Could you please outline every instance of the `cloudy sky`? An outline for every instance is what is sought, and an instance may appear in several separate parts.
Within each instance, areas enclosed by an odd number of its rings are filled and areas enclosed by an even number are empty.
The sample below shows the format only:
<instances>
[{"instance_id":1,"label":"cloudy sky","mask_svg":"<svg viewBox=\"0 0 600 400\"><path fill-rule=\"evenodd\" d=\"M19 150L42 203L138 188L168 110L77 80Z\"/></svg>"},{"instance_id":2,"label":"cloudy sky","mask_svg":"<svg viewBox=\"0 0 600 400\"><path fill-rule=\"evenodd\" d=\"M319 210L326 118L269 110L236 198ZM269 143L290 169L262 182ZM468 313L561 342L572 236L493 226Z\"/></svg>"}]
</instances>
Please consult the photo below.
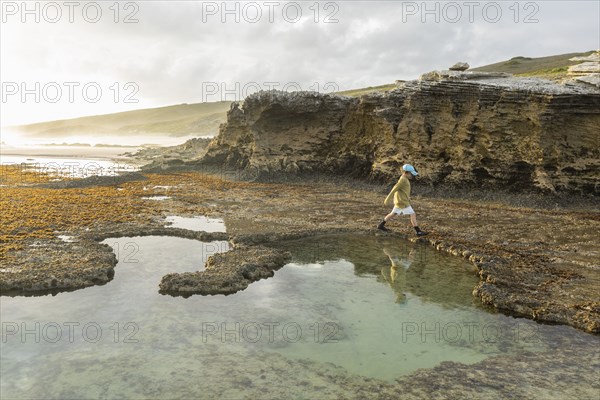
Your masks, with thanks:
<instances>
[{"instance_id":1,"label":"cloudy sky","mask_svg":"<svg viewBox=\"0 0 600 400\"><path fill-rule=\"evenodd\" d=\"M117 3L113 1L41 2L2 1L0 73L2 84L1 122L3 126L183 103L239 99L259 88L317 90L325 92L391 83L398 79L413 79L428 71L447 68L457 61L467 61L474 67L520 56L534 57L598 49L600 45L599 1L458 1L454 2L366 1L230 2L172 1L124 1Z\"/></svg>"}]
</instances>

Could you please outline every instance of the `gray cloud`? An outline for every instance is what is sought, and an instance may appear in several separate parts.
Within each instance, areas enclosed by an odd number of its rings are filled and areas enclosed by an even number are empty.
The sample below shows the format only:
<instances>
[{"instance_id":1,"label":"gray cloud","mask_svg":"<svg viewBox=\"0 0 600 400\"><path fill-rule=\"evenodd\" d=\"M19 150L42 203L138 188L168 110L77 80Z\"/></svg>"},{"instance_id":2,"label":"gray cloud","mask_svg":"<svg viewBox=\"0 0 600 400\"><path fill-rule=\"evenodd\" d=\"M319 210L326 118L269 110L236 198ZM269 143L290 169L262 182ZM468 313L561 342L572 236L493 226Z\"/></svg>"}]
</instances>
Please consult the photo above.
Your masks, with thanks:
<instances>
[{"instance_id":1,"label":"gray cloud","mask_svg":"<svg viewBox=\"0 0 600 400\"><path fill-rule=\"evenodd\" d=\"M119 107L136 108L202 100L202 83L207 82L225 83L231 89L235 83L298 82L305 90L317 83L335 82L342 89L389 83L397 79L411 79L430 70L444 68L459 60L467 61L473 66L488 64L519 55L540 56L599 48L599 4L594 1L538 1L537 23L522 23L527 10L520 9L519 22L514 21L514 13L509 8L514 2L497 1L504 13L498 22L492 24L483 18L481 8L488 2L482 1L473 23L467 22L465 2L456 2L464 16L457 24L444 21L444 14L437 24L432 15L423 15L420 11L403 19L403 11L410 2L378 1L338 1L337 23L323 24L325 2L320 3L320 22L315 24L310 6L315 2L300 2L304 17L299 23L286 23L279 10L275 15L275 23L268 23L265 13L260 23L234 22L221 23L218 14L203 22L201 2L147 2L139 2L138 24L114 23L108 12L97 25L79 20L75 23L39 24L21 24L11 20L2 25L2 81L65 80L93 80L104 79L108 82L137 82L140 88L140 103L136 105L96 105L97 112L113 111ZM2 117L4 121L31 111L32 104L3 104ZM53 115L69 114L69 105L53 105ZM36 105L39 109L38 117L42 119L44 107ZM266 14L265 2L257 2ZM435 8L435 2L428 2L426 7ZM440 10L449 2L438 2ZM423 2L413 2L413 6L421 7Z\"/></svg>"}]
</instances>

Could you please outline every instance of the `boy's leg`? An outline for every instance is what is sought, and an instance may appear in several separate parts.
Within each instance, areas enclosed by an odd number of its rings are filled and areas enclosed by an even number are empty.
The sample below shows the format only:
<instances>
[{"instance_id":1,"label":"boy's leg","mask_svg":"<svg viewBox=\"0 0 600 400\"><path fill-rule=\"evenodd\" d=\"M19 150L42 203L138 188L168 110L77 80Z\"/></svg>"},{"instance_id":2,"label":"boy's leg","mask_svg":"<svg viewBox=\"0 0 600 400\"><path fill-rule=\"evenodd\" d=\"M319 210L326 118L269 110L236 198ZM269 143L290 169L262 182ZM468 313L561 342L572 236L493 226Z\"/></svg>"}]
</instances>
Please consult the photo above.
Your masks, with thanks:
<instances>
[{"instance_id":1,"label":"boy's leg","mask_svg":"<svg viewBox=\"0 0 600 400\"><path fill-rule=\"evenodd\" d=\"M395 217L397 214L393 212L390 213L384 217L384 219L378 224L377 229L383 230L384 231L388 231L388 230L385 226L386 222Z\"/></svg>"},{"instance_id":2,"label":"boy's leg","mask_svg":"<svg viewBox=\"0 0 600 400\"><path fill-rule=\"evenodd\" d=\"M416 213L413 212L410 216L411 223L416 232L417 236L424 236L428 234L428 232L425 232L420 229L417 222Z\"/></svg>"},{"instance_id":3,"label":"boy's leg","mask_svg":"<svg viewBox=\"0 0 600 400\"><path fill-rule=\"evenodd\" d=\"M413 227L419 226L418 225L416 215L416 213L414 213L410 215L410 220Z\"/></svg>"},{"instance_id":4,"label":"boy's leg","mask_svg":"<svg viewBox=\"0 0 600 400\"><path fill-rule=\"evenodd\" d=\"M397 214L393 212L390 213L384 217L384 221L386 222L398 215L399 214Z\"/></svg>"}]
</instances>

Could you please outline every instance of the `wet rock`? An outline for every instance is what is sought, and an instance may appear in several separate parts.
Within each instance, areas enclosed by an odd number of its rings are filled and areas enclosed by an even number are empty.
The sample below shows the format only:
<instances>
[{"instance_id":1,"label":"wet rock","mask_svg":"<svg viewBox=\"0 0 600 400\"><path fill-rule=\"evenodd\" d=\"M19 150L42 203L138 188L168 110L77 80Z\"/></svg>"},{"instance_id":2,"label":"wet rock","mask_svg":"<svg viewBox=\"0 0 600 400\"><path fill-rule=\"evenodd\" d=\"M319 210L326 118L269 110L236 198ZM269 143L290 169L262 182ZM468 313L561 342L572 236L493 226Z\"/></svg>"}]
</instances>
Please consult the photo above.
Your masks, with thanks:
<instances>
[{"instance_id":1,"label":"wet rock","mask_svg":"<svg viewBox=\"0 0 600 400\"><path fill-rule=\"evenodd\" d=\"M60 189L79 188L84 188L102 186L115 186L127 182L143 180L147 179L144 175L138 172L127 172L114 176L92 176L80 179L68 179L40 184L37 186L44 188Z\"/></svg>"},{"instance_id":2,"label":"wet rock","mask_svg":"<svg viewBox=\"0 0 600 400\"><path fill-rule=\"evenodd\" d=\"M274 272L290 260L291 256L288 252L279 251L269 248L256 246L250 247L236 248L228 252L214 255L207 260L204 271L189 273L177 273L164 275L159 286L161 293L165 294L185 296L193 294L209 295L222 294L232 294L244 289L252 282L273 276Z\"/></svg>"},{"instance_id":3,"label":"wet rock","mask_svg":"<svg viewBox=\"0 0 600 400\"><path fill-rule=\"evenodd\" d=\"M203 232L163 226L158 223L153 224L125 223L106 223L88 231L73 232L75 240L68 243L57 238L32 240L26 249L19 252L10 264L4 264L0 276L0 294L5 295L43 295L50 291L55 292L73 290L95 285L104 284L112 280L117 262L116 256L110 246L99 242L107 238L146 236L172 236L208 242L229 239L225 232Z\"/></svg>"},{"instance_id":4,"label":"wet rock","mask_svg":"<svg viewBox=\"0 0 600 400\"><path fill-rule=\"evenodd\" d=\"M186 229L171 227L166 227L159 223L150 224L128 223L121 223L119 224L104 224L91 231L85 231L80 234L82 238L97 241L101 241L108 238L130 237L141 236L170 236L203 241L207 241L228 240L228 234L224 232L214 232L194 231Z\"/></svg>"},{"instance_id":5,"label":"wet rock","mask_svg":"<svg viewBox=\"0 0 600 400\"><path fill-rule=\"evenodd\" d=\"M17 253L16 261L9 264L3 263L2 273L0 275L0 294L9 296L20 295L40 295L108 283L114 277L114 268L117 263L117 259L110 246L91 241L64 242L57 239L39 239L35 245Z\"/></svg>"}]
</instances>

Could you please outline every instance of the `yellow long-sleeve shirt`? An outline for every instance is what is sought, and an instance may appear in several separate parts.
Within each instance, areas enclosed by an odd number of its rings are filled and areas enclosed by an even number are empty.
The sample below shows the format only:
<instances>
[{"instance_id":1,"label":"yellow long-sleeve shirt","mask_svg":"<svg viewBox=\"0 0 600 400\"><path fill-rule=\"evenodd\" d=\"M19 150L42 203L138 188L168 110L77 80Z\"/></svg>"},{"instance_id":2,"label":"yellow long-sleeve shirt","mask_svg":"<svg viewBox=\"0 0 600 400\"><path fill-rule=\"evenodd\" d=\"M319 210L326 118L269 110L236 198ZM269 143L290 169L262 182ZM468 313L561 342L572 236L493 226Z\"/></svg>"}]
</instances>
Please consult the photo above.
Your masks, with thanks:
<instances>
[{"instance_id":1,"label":"yellow long-sleeve shirt","mask_svg":"<svg viewBox=\"0 0 600 400\"><path fill-rule=\"evenodd\" d=\"M410 195L411 187L409 179L402 175L395 186L392 189L383 203L388 206L393 196L394 206L401 209L410 206Z\"/></svg>"}]
</instances>

